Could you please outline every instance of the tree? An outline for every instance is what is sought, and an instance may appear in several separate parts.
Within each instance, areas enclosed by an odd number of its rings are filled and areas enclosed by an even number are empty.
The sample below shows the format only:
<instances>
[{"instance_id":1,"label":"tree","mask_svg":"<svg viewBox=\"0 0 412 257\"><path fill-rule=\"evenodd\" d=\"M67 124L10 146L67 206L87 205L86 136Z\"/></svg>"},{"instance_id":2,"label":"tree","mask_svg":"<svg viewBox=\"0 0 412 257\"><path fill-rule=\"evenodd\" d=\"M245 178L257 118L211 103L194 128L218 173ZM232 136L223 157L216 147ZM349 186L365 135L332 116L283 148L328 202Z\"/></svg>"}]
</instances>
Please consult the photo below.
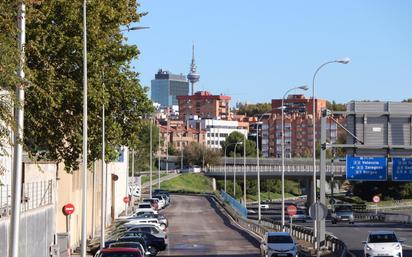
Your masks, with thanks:
<instances>
[{"instance_id":1,"label":"tree","mask_svg":"<svg viewBox=\"0 0 412 257\"><path fill-rule=\"evenodd\" d=\"M332 101L332 103L328 101L326 103L326 108L333 111L346 111L346 105L344 104L339 104L334 101Z\"/></svg>"},{"instance_id":2,"label":"tree","mask_svg":"<svg viewBox=\"0 0 412 257\"><path fill-rule=\"evenodd\" d=\"M44 1L27 6L27 42L26 47L28 79L32 82L26 91L25 143L31 153L44 152L43 158L64 163L68 171L76 169L82 152L82 81L83 77L82 68L82 1ZM121 0L117 1L88 1L88 106L89 162L96 160L101 157L101 142L102 104L106 105L106 116L107 162L116 158L118 146L125 145L137 149L140 143L139 135L143 128L141 117L153 111L151 102L147 99L146 92L140 85L137 73L131 70L130 62L138 56L139 52L136 46L127 44L120 28L134 22L138 22L145 13L136 13L138 3L134 0Z\"/></svg>"},{"instance_id":3,"label":"tree","mask_svg":"<svg viewBox=\"0 0 412 257\"><path fill-rule=\"evenodd\" d=\"M139 140L135 146L134 151L135 156L134 160L135 160L134 166L136 171L146 171L150 169L150 120L142 120L142 128L139 133ZM152 156L157 152L159 144L159 128L152 123ZM154 166L156 164L154 156L153 157L153 161L152 165ZM131 168L131 165L128 166Z\"/></svg>"},{"instance_id":4,"label":"tree","mask_svg":"<svg viewBox=\"0 0 412 257\"><path fill-rule=\"evenodd\" d=\"M255 104L248 104L242 105L240 106L238 111L236 112L239 114L244 114L249 117L255 116L260 114L260 115L271 111L272 107L271 108L271 103L259 103Z\"/></svg>"},{"instance_id":5,"label":"tree","mask_svg":"<svg viewBox=\"0 0 412 257\"><path fill-rule=\"evenodd\" d=\"M216 150L208 148L205 145L193 142L184 148L183 153L184 159L184 163L187 165L192 165L205 166L216 165L219 163L220 159L220 152Z\"/></svg>"},{"instance_id":6,"label":"tree","mask_svg":"<svg viewBox=\"0 0 412 257\"><path fill-rule=\"evenodd\" d=\"M234 156L234 150L236 142L240 143L236 146L236 156L243 156L243 144L245 137L242 133L235 131L234 131L226 137L225 141L221 143L221 145L224 152L225 147L226 149L226 155L229 156ZM254 141L250 140L246 140L246 156L256 156L256 144Z\"/></svg>"}]
</instances>

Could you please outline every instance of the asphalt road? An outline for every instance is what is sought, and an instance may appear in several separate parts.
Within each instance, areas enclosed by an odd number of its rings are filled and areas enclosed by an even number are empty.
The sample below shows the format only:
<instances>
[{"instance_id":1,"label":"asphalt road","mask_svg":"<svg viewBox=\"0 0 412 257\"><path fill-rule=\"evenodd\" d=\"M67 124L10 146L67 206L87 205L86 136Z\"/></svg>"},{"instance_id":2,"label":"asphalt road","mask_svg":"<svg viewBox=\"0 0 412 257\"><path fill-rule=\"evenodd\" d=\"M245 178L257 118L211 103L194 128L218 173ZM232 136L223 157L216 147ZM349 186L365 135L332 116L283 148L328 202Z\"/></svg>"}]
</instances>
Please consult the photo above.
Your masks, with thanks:
<instances>
[{"instance_id":1,"label":"asphalt road","mask_svg":"<svg viewBox=\"0 0 412 257\"><path fill-rule=\"evenodd\" d=\"M355 222L355 224L351 225L344 223L332 225L329 220L327 221L326 228L327 231L332 233L346 243L351 253L358 257L363 256L363 248L362 241L365 241L367 237L369 231L386 230L395 231L399 238L407 239L403 247L403 257L412 257L412 224L383 223L369 223Z\"/></svg>"},{"instance_id":2,"label":"asphalt road","mask_svg":"<svg viewBox=\"0 0 412 257\"><path fill-rule=\"evenodd\" d=\"M169 221L168 233L169 243L168 249L160 253L160 256L191 256L210 257L214 256L233 257L259 257L259 244L257 240L234 224L223 212L222 208L210 198L195 196L190 196L172 195L172 204L163 213L168 217Z\"/></svg>"}]
</instances>

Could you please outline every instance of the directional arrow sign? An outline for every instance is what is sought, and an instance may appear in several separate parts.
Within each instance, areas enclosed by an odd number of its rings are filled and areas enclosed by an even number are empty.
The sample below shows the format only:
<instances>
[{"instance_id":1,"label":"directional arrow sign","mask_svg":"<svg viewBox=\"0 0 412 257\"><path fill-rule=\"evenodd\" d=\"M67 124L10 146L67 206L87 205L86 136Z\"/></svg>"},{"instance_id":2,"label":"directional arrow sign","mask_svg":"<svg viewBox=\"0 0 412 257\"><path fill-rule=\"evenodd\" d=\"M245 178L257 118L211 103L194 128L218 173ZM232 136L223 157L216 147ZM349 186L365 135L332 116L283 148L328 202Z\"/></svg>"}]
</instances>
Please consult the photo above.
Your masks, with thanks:
<instances>
[{"instance_id":1,"label":"directional arrow sign","mask_svg":"<svg viewBox=\"0 0 412 257\"><path fill-rule=\"evenodd\" d=\"M393 158L392 165L392 180L395 181L412 181L412 158Z\"/></svg>"},{"instance_id":2,"label":"directional arrow sign","mask_svg":"<svg viewBox=\"0 0 412 257\"><path fill-rule=\"evenodd\" d=\"M387 158L383 157L360 157L346 156L346 178L349 180L372 181L387 181Z\"/></svg>"}]
</instances>

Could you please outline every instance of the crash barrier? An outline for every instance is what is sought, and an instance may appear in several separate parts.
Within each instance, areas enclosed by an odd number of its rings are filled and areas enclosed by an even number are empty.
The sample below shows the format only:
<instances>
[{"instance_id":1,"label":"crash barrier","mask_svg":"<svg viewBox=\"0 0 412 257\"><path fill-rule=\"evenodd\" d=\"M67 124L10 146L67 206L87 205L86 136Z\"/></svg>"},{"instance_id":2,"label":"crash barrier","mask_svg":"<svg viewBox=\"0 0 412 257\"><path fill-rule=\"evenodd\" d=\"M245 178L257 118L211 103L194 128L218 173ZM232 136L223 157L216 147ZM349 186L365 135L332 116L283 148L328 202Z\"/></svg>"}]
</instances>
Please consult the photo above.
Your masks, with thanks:
<instances>
[{"instance_id":1,"label":"crash barrier","mask_svg":"<svg viewBox=\"0 0 412 257\"><path fill-rule=\"evenodd\" d=\"M259 222L255 220L251 220L244 217L238 214L238 213L229 203L224 201L223 197L215 196L214 197L218 203L219 202L225 209L228 214L242 227L252 232L257 235L262 239L267 231L282 231L282 227L281 223L265 218L264 218ZM346 256L347 252L347 247L344 242L332 235L326 234L325 239L324 247L331 252L332 256L337 257L342 257ZM312 229L303 226L297 225L292 225L292 232L289 226L285 226L285 231L289 232L293 236L298 239L314 244L315 242L315 236Z\"/></svg>"},{"instance_id":2,"label":"crash barrier","mask_svg":"<svg viewBox=\"0 0 412 257\"><path fill-rule=\"evenodd\" d=\"M408 214L394 214L386 213L382 213L380 214L379 214L382 218L384 222L390 222L407 223L412 223L412 215Z\"/></svg>"},{"instance_id":3,"label":"crash barrier","mask_svg":"<svg viewBox=\"0 0 412 257\"><path fill-rule=\"evenodd\" d=\"M223 190L221 190L220 193L221 196L225 202L229 203L232 208L237 212L237 214L245 218L247 217L247 209L240 203L235 199L228 194Z\"/></svg>"},{"instance_id":4,"label":"crash barrier","mask_svg":"<svg viewBox=\"0 0 412 257\"><path fill-rule=\"evenodd\" d=\"M385 220L385 219L384 215L379 213L380 214L375 214L368 212L370 213L364 212L358 212L354 214L355 221L371 221L376 222L376 221L380 222L384 222Z\"/></svg>"}]
</instances>

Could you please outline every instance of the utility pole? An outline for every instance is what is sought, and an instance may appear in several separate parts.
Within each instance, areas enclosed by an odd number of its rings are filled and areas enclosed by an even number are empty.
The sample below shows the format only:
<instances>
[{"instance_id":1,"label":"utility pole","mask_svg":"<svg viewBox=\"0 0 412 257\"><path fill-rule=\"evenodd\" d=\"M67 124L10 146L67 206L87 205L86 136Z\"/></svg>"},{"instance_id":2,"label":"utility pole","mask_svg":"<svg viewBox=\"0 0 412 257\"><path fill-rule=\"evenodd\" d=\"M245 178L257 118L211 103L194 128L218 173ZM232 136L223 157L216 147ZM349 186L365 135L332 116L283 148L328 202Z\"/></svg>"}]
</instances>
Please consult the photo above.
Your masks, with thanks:
<instances>
[{"instance_id":1,"label":"utility pole","mask_svg":"<svg viewBox=\"0 0 412 257\"><path fill-rule=\"evenodd\" d=\"M161 160L160 162L161 154L161 140L160 123L158 129L159 129L158 138L158 153L159 151L158 158L158 189L160 189L160 173L161 169L160 166Z\"/></svg>"},{"instance_id":2,"label":"utility pole","mask_svg":"<svg viewBox=\"0 0 412 257\"><path fill-rule=\"evenodd\" d=\"M149 163L150 167L150 184L149 188L150 192L149 193L151 199L152 197L152 190L153 192L152 185L153 167L152 159L153 155L153 149L152 151L153 146L152 139L152 118L150 118L150 145L149 149L150 159Z\"/></svg>"},{"instance_id":3,"label":"utility pole","mask_svg":"<svg viewBox=\"0 0 412 257\"><path fill-rule=\"evenodd\" d=\"M20 79L20 84L16 86L16 90L17 102L14 109L15 120L17 127L16 131L14 134L14 148L13 165L14 169L12 179L12 211L10 225L9 250L9 257L19 257L18 248L20 224L21 197L22 177L22 161L24 121L24 92L23 83L25 76L23 68L25 63L25 50L24 52L25 44L25 7L24 1L20 1L18 15L18 24L20 32L18 40L18 45L20 52L20 58L19 67L17 72Z\"/></svg>"},{"instance_id":4,"label":"utility pole","mask_svg":"<svg viewBox=\"0 0 412 257\"><path fill-rule=\"evenodd\" d=\"M87 121L88 117L87 100L87 23L86 25L87 17L87 1L85 0L83 2L83 150L83 174L82 197L82 215L81 238L81 257L86 257L86 250L87 228L87 160L88 148L87 150L88 136L87 129L88 125Z\"/></svg>"}]
</instances>

